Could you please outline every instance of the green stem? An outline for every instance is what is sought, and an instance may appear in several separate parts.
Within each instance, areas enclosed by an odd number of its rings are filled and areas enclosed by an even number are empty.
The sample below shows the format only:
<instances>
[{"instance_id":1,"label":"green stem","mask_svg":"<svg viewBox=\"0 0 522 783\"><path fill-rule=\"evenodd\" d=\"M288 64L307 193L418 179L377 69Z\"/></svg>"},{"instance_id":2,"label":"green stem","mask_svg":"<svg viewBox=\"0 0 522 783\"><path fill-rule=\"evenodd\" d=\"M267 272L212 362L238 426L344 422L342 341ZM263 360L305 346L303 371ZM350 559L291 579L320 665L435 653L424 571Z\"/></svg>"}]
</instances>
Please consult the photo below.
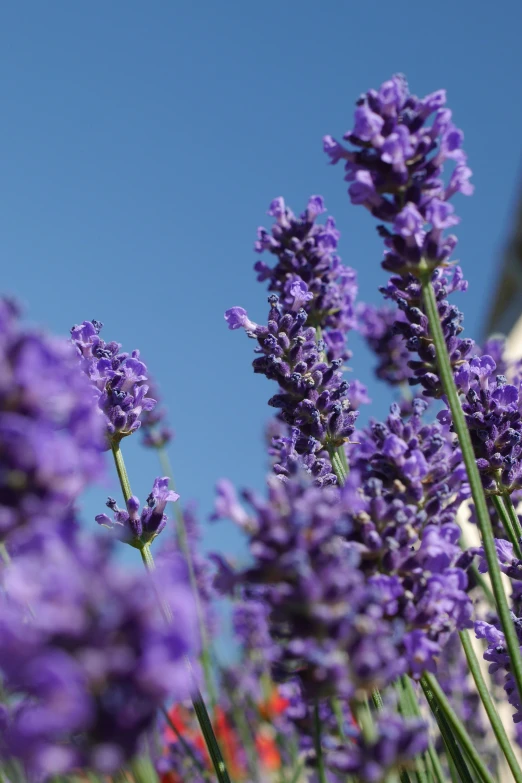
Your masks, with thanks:
<instances>
[{"instance_id":1,"label":"green stem","mask_svg":"<svg viewBox=\"0 0 522 783\"><path fill-rule=\"evenodd\" d=\"M507 536L513 547L513 551L519 559L522 558L522 551L521 551L519 538L516 534L512 524L512 521L502 498L497 495L492 495L492 501L498 516L503 526Z\"/></svg>"},{"instance_id":2,"label":"green stem","mask_svg":"<svg viewBox=\"0 0 522 783\"><path fill-rule=\"evenodd\" d=\"M348 473L344 466L344 462L346 458L343 445L339 447L329 446L328 445L327 450L330 457L333 472L337 477L339 485L344 486ZM341 455L341 449L344 456L344 461Z\"/></svg>"},{"instance_id":3,"label":"green stem","mask_svg":"<svg viewBox=\"0 0 522 783\"><path fill-rule=\"evenodd\" d=\"M510 742L490 694L480 668L479 662L475 653L468 631L463 631L459 633L470 671L474 680L479 694L498 742L504 754L513 775L514 780L518 783L522 783L522 771L517 760Z\"/></svg>"},{"instance_id":4,"label":"green stem","mask_svg":"<svg viewBox=\"0 0 522 783\"><path fill-rule=\"evenodd\" d=\"M467 765L457 744L454 736L444 713L440 708L440 705L424 676L420 682L431 710L437 722L445 747L451 771L453 765L462 783L474 783ZM454 778L453 772L451 773L452 781Z\"/></svg>"},{"instance_id":5,"label":"green stem","mask_svg":"<svg viewBox=\"0 0 522 783\"><path fill-rule=\"evenodd\" d=\"M431 743L430 743L427 750L427 754L430 761L434 777L437 783L446 783L444 774L440 760L438 755L435 749Z\"/></svg>"},{"instance_id":6,"label":"green stem","mask_svg":"<svg viewBox=\"0 0 522 783\"><path fill-rule=\"evenodd\" d=\"M425 673L420 681L424 691L429 690L437 704L438 709L444 716L452 731L483 782L484 783L495 783L494 779L482 759L477 752L475 746L463 724L452 708L444 692L434 676L430 673Z\"/></svg>"},{"instance_id":7,"label":"green stem","mask_svg":"<svg viewBox=\"0 0 522 783\"><path fill-rule=\"evenodd\" d=\"M170 717L168 711L164 708L160 708L168 724L178 740L183 747L184 750L200 773L206 780L209 777L208 772L202 764L195 754L193 749L176 727Z\"/></svg>"},{"instance_id":8,"label":"green stem","mask_svg":"<svg viewBox=\"0 0 522 783\"><path fill-rule=\"evenodd\" d=\"M382 697L378 689L374 689L372 692L371 697L374 705L376 709L380 711L384 708L384 704L382 698Z\"/></svg>"},{"instance_id":9,"label":"green stem","mask_svg":"<svg viewBox=\"0 0 522 783\"><path fill-rule=\"evenodd\" d=\"M320 783L327 783L322 746L321 735L321 723L318 704L316 703L314 710L314 743L316 754L319 779Z\"/></svg>"},{"instance_id":10,"label":"green stem","mask_svg":"<svg viewBox=\"0 0 522 783\"><path fill-rule=\"evenodd\" d=\"M210 654L210 646L194 566L193 560L189 545L184 516L180 506L176 503L176 510L177 534L179 546L187 564L191 588L194 598L201 641L201 650L200 657L205 681L205 685L209 698L212 712L214 712L217 702L217 695L212 674L212 664ZM162 448L158 450L161 466L174 486L173 471L166 450Z\"/></svg>"},{"instance_id":11,"label":"green stem","mask_svg":"<svg viewBox=\"0 0 522 783\"><path fill-rule=\"evenodd\" d=\"M510 658L510 663L519 696L522 701L522 659L519 642L511 617L508 602L504 590L489 514L480 476L476 463L473 447L458 394L439 316L435 293L429 276L424 275L421 279L423 297L432 336L434 341L439 369L443 388L448 400L454 426L459 442L467 472L488 567L499 618L503 629Z\"/></svg>"},{"instance_id":12,"label":"green stem","mask_svg":"<svg viewBox=\"0 0 522 783\"><path fill-rule=\"evenodd\" d=\"M347 737L344 727L344 718L342 713L342 709L340 704L339 699L335 698L331 702L331 706L335 717L340 736L343 741L346 741Z\"/></svg>"},{"instance_id":13,"label":"green stem","mask_svg":"<svg viewBox=\"0 0 522 783\"><path fill-rule=\"evenodd\" d=\"M111 447L117 472L125 502L128 501L132 494L131 488L122 453L120 449L120 442L112 440L111 443Z\"/></svg>"},{"instance_id":14,"label":"green stem","mask_svg":"<svg viewBox=\"0 0 522 783\"><path fill-rule=\"evenodd\" d=\"M520 544L522 537L522 528L519 517L515 508L512 500L511 495L507 494L504 497L505 505L509 516L512 523L514 532L519 543Z\"/></svg>"},{"instance_id":15,"label":"green stem","mask_svg":"<svg viewBox=\"0 0 522 783\"><path fill-rule=\"evenodd\" d=\"M406 674L401 676L400 680L396 684L402 686L401 703L403 706L403 713L408 716L421 717L421 712L415 691L410 677ZM430 743L427 750L423 755L425 766L428 767L428 760L431 761L431 766L433 766L432 756L434 755L437 759L438 767L434 772L436 777L440 773L442 783L444 783L444 775L437 755L431 743ZM418 769L417 776L420 781L425 780L425 770Z\"/></svg>"}]
</instances>

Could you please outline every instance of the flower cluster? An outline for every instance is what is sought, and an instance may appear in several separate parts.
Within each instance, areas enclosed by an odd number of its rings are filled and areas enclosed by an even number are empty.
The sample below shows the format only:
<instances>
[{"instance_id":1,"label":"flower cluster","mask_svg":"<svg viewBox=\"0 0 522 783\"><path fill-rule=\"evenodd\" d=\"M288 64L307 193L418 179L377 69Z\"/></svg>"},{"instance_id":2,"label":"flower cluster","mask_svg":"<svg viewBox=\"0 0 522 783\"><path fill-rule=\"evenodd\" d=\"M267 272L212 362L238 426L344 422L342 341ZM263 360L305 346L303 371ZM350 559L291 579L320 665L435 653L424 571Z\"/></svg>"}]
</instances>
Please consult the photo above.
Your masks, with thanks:
<instances>
[{"instance_id":1,"label":"flower cluster","mask_svg":"<svg viewBox=\"0 0 522 783\"><path fill-rule=\"evenodd\" d=\"M270 633L278 645L278 656L272 667L279 677L298 677L307 699L335 695L348 698L358 689L370 690L390 682L405 670L405 661L397 656L397 639L400 629L386 619L380 585L369 584L358 567L359 555L347 546L344 539L349 531L345 510L337 487L314 488L305 477L293 476L291 481L281 483L275 478L269 479L267 501L245 493L254 511L253 517L243 521L250 530L250 550L254 560L252 566L236 576L235 581L259 590L270 611L269 620ZM222 504L217 513L225 512Z\"/></svg>"},{"instance_id":2,"label":"flower cluster","mask_svg":"<svg viewBox=\"0 0 522 783\"><path fill-rule=\"evenodd\" d=\"M111 775L138 752L141 735L153 726L156 711L166 698L186 698L191 690L184 657L195 649L196 638L192 597L182 563L174 560L157 576L163 598L170 605L177 622L167 625L158 608L157 596L145 574L140 578L116 568L100 541L81 541L73 547L51 539L41 552L19 555L2 572L0 668L4 692L15 698L3 721L3 754L20 760L33 780L82 768L89 768Z\"/></svg>"},{"instance_id":3,"label":"flower cluster","mask_svg":"<svg viewBox=\"0 0 522 783\"><path fill-rule=\"evenodd\" d=\"M71 340L77 349L82 368L96 391L99 409L105 414L107 434L109 441L118 442L122 438L135 432L141 425L140 417L143 411L150 411L156 406L156 400L146 396L149 389L147 382L147 366L139 359L139 351L135 350L130 354L120 353L121 345L115 342L107 343L100 338L99 334L103 324L97 321L85 321L71 329Z\"/></svg>"},{"instance_id":4,"label":"flower cluster","mask_svg":"<svg viewBox=\"0 0 522 783\"><path fill-rule=\"evenodd\" d=\"M412 274L402 276L392 276L388 284L380 289L385 297L396 302L403 317L396 320L394 327L395 332L403 337L406 349L412 354L416 354L418 359L411 358L408 365L412 375L408 380L410 385L421 384L425 397L440 397L443 393L437 365L436 349L428 325L428 320L423 307L420 281ZM453 292L467 290L467 284L459 267L454 267L452 272L436 269L432 275L432 282L444 337L452 367L456 370L464 363L474 346L474 341L468 338L461 338L463 315L455 305L451 305L446 297Z\"/></svg>"},{"instance_id":5,"label":"flower cluster","mask_svg":"<svg viewBox=\"0 0 522 783\"><path fill-rule=\"evenodd\" d=\"M455 375L456 382L465 399L463 407L474 450L484 487L489 493L510 492L522 488L522 426L521 415L522 399L520 389L520 382L516 385L508 383L505 375L496 373L496 363L490 355L483 355L461 365ZM439 418L450 421L449 410L439 414Z\"/></svg>"},{"instance_id":6,"label":"flower cluster","mask_svg":"<svg viewBox=\"0 0 522 783\"><path fill-rule=\"evenodd\" d=\"M167 522L165 511L166 503L178 501L179 495L168 488L169 477L157 477L154 482L152 490L147 499L146 505L140 513L140 500L135 496L131 496L126 502L127 509L123 510L118 507L115 499L109 498L106 504L114 513L113 520L105 514L100 514L95 517L97 523L112 529L122 541L140 549L146 544L150 544L153 539L161 533Z\"/></svg>"},{"instance_id":7,"label":"flower cluster","mask_svg":"<svg viewBox=\"0 0 522 783\"><path fill-rule=\"evenodd\" d=\"M74 352L65 340L59 340L21 326L18 320L18 310L12 302L0 300L0 309L0 541L8 539L13 546L15 535L25 535L37 528L51 531L68 517L71 506L88 483L100 476L103 445L103 423L88 383L78 370Z\"/></svg>"},{"instance_id":8,"label":"flower cluster","mask_svg":"<svg viewBox=\"0 0 522 783\"><path fill-rule=\"evenodd\" d=\"M325 484L333 481L328 462L321 457L320 452L332 450L343 444L353 432L357 413L351 407L348 397L350 385L342 376L340 369L343 360L337 358L330 362L324 358L322 341L317 341L315 329L307 324L307 314L302 308L294 314L281 312L276 295L271 295L269 299L270 307L267 326L260 326L249 320L243 308L236 307L228 310L225 316L230 329L243 327L251 337L257 338L258 350L262 355L253 362L254 372L262 374L278 383L280 391L269 400L269 405L280 410L283 420L295 429L291 445L298 454L312 456L312 462L309 466L315 476ZM280 473L287 473L288 467L281 463ZM318 455L322 460L316 465Z\"/></svg>"},{"instance_id":9,"label":"flower cluster","mask_svg":"<svg viewBox=\"0 0 522 783\"><path fill-rule=\"evenodd\" d=\"M356 435L359 443L350 448L351 473L342 492L344 504L348 510L350 532L347 536L349 547L358 551L363 571L383 589L389 616L402 618L405 624L404 649L409 671L416 677L424 670L435 670L437 657L453 630L470 626L471 604L466 592L468 584L465 571L470 561L458 545L460 531L455 522L457 510L470 493L459 449L455 448L449 428L437 422L425 425L422 416L427 406L423 399L413 399L411 416L406 416L395 403L386 422L375 422L369 432Z\"/></svg>"},{"instance_id":10,"label":"flower cluster","mask_svg":"<svg viewBox=\"0 0 522 783\"><path fill-rule=\"evenodd\" d=\"M499 673L503 674L503 686L509 702L514 709L513 718L516 729L516 737L518 744L522 746L522 706L511 668L509 652L506 645L504 633L494 624L479 619L475 624L475 633L477 638L485 640L487 647L483 657L489 664L489 672L493 675ZM512 615L519 643L522 648L522 618Z\"/></svg>"},{"instance_id":11,"label":"flower cluster","mask_svg":"<svg viewBox=\"0 0 522 783\"><path fill-rule=\"evenodd\" d=\"M310 197L306 210L297 218L281 197L272 200L268 213L275 221L270 234L265 228L259 228L255 250L260 253L267 251L276 257L276 264L272 268L259 259L255 265L259 281L269 280L268 290L274 292L279 296L284 312L296 312L303 308L308 315L307 324L322 330L328 360L350 358L346 346L347 332L356 326L354 307L357 292L356 272L343 264L336 252L340 234L332 217L328 217L324 225L316 223L317 217L326 211L323 198L317 195Z\"/></svg>"},{"instance_id":12,"label":"flower cluster","mask_svg":"<svg viewBox=\"0 0 522 783\"><path fill-rule=\"evenodd\" d=\"M453 124L451 111L445 107L446 97L444 89L420 99L410 93L403 75L395 75L377 90L370 90L357 101L353 129L343 136L353 146L349 150L330 136L324 137L324 148L332 163L345 160L346 180L350 182L348 192L352 203L365 206L378 219L392 224L392 230L380 229L388 249L382 266L392 272L417 274L421 269L432 269L447 262L458 241L454 235L445 236L444 231L460 222L449 201L457 192L469 196L474 190L469 181L471 172L466 163L466 156L462 148L463 133ZM445 161L453 161L455 165L447 184L442 179ZM426 123L433 116L432 125Z\"/></svg>"}]
</instances>

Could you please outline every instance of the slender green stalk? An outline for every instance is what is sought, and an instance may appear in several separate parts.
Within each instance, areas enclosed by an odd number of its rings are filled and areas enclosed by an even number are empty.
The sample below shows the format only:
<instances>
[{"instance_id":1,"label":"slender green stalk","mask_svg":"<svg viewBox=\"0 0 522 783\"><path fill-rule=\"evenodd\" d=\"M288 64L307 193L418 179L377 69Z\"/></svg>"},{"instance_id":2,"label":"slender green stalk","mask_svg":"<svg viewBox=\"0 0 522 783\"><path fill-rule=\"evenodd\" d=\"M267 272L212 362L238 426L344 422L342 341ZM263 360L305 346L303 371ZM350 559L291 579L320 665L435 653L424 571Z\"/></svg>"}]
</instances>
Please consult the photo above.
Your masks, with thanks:
<instances>
[{"instance_id":1,"label":"slender green stalk","mask_svg":"<svg viewBox=\"0 0 522 783\"><path fill-rule=\"evenodd\" d=\"M190 584L194 598L201 641L201 651L200 656L204 677L206 690L209 698L212 712L214 712L217 702L217 695L212 674L212 666L209 640L195 572L193 560L188 540L184 516L180 506L176 502L176 527L179 546L187 564ZM166 450L162 448L157 450L161 466L174 486L173 471Z\"/></svg>"},{"instance_id":2,"label":"slender green stalk","mask_svg":"<svg viewBox=\"0 0 522 783\"><path fill-rule=\"evenodd\" d=\"M150 544L145 544L140 550L141 557L146 569L149 574L152 574L155 570L155 565L153 557L150 548Z\"/></svg>"},{"instance_id":3,"label":"slender green stalk","mask_svg":"<svg viewBox=\"0 0 522 783\"><path fill-rule=\"evenodd\" d=\"M518 783L522 783L522 771L515 755L509 739L506 733L488 689L487 685L483 677L478 660L469 635L468 631L463 631L459 633L470 671L474 680L479 694L498 742L504 754L513 775L514 780Z\"/></svg>"},{"instance_id":4,"label":"slender green stalk","mask_svg":"<svg viewBox=\"0 0 522 783\"><path fill-rule=\"evenodd\" d=\"M522 657L520 653L520 646L511 617L507 598L505 594L485 496L475 458L473 447L458 394L439 316L435 293L429 275L424 274L421 280L423 297L431 333L435 344L437 360L443 387L452 415L453 425L459 441L476 510L477 520L481 535L499 618L503 629L510 658L510 663L519 696L522 701Z\"/></svg>"},{"instance_id":5,"label":"slender green stalk","mask_svg":"<svg viewBox=\"0 0 522 783\"><path fill-rule=\"evenodd\" d=\"M348 474L348 472L344 465L346 458L344 451L344 447L340 447L328 446L327 449L332 465L333 471L337 478L340 485L344 485ZM341 454L341 450L344 455L344 462Z\"/></svg>"},{"instance_id":6,"label":"slender green stalk","mask_svg":"<svg viewBox=\"0 0 522 783\"><path fill-rule=\"evenodd\" d=\"M197 769L204 778L208 779L209 775L208 772L195 754L193 749L177 728L171 719L168 712L164 707L161 710L168 724L185 751Z\"/></svg>"},{"instance_id":7,"label":"slender green stalk","mask_svg":"<svg viewBox=\"0 0 522 783\"><path fill-rule=\"evenodd\" d=\"M132 493L128 476L120 447L120 441L111 440L111 447L117 472L125 502L131 497Z\"/></svg>"},{"instance_id":8,"label":"slender green stalk","mask_svg":"<svg viewBox=\"0 0 522 783\"><path fill-rule=\"evenodd\" d=\"M314 745L316 754L319 780L320 783L327 783L321 737L321 721L319 713L319 707L317 702L314 708Z\"/></svg>"},{"instance_id":9,"label":"slender green stalk","mask_svg":"<svg viewBox=\"0 0 522 783\"><path fill-rule=\"evenodd\" d=\"M438 701L436 697L424 676L420 682L431 710L436 720L445 746L451 773L452 781L455 776L452 770L452 765L461 782L462 783L474 783L465 760L457 743L444 713L441 709Z\"/></svg>"},{"instance_id":10,"label":"slender green stalk","mask_svg":"<svg viewBox=\"0 0 522 783\"><path fill-rule=\"evenodd\" d=\"M513 546L514 552L519 559L522 558L522 553L520 545L519 537L517 536L507 509L502 498L497 495L493 495L492 500L494 507L507 535L509 540ZM506 496L505 499L508 500L510 496Z\"/></svg>"},{"instance_id":11,"label":"slender green stalk","mask_svg":"<svg viewBox=\"0 0 522 783\"><path fill-rule=\"evenodd\" d=\"M135 783L158 783L158 777L155 769L149 757L144 755L138 757L131 763L132 777Z\"/></svg>"},{"instance_id":12,"label":"slender green stalk","mask_svg":"<svg viewBox=\"0 0 522 783\"><path fill-rule=\"evenodd\" d=\"M229 691L233 722L245 751L249 776L254 783L260 783L256 743L255 736L250 723L244 711L241 707L241 700L239 692Z\"/></svg>"},{"instance_id":13,"label":"slender green stalk","mask_svg":"<svg viewBox=\"0 0 522 783\"><path fill-rule=\"evenodd\" d=\"M514 532L517 539L520 544L522 537L522 528L519 517L515 508L510 494L505 494L504 499L505 505L509 516L512 523Z\"/></svg>"},{"instance_id":14,"label":"slender green stalk","mask_svg":"<svg viewBox=\"0 0 522 783\"><path fill-rule=\"evenodd\" d=\"M435 779L436 783L446 783L443 769L438 755L433 745L430 743L427 750L427 755L430 761L434 779Z\"/></svg>"},{"instance_id":15,"label":"slender green stalk","mask_svg":"<svg viewBox=\"0 0 522 783\"><path fill-rule=\"evenodd\" d=\"M447 754L447 758L450 775L451 779L451 783L461 783L461 782L458 776L457 770L451 756Z\"/></svg>"},{"instance_id":16,"label":"slender green stalk","mask_svg":"<svg viewBox=\"0 0 522 783\"><path fill-rule=\"evenodd\" d=\"M374 705L377 710L382 710L384 706L383 700L381 695L378 689L374 689L372 692L371 697Z\"/></svg>"},{"instance_id":17,"label":"slender green stalk","mask_svg":"<svg viewBox=\"0 0 522 783\"><path fill-rule=\"evenodd\" d=\"M410 677L405 674L396 683L400 690L399 697L402 711L404 715L409 716L421 717L420 709L415 691ZM429 767L428 762L431 758L430 751L436 756L433 746L430 743L426 752L418 759L417 770L417 778L419 783L423 783L426 779L426 771ZM439 762L440 773L443 781L444 776ZM424 768L420 767L420 761L424 761Z\"/></svg>"},{"instance_id":18,"label":"slender green stalk","mask_svg":"<svg viewBox=\"0 0 522 783\"><path fill-rule=\"evenodd\" d=\"M430 691L437 705L437 711L443 714L452 731L483 782L484 783L495 783L494 779L476 750L475 746L463 724L452 708L444 692L434 676L430 673L425 673L421 680L421 684L426 694L426 688Z\"/></svg>"},{"instance_id":19,"label":"slender green stalk","mask_svg":"<svg viewBox=\"0 0 522 783\"><path fill-rule=\"evenodd\" d=\"M346 741L347 737L344 727L344 720L340 703L338 699L334 698L331 702L331 706L335 717L340 736L343 741Z\"/></svg>"}]
</instances>

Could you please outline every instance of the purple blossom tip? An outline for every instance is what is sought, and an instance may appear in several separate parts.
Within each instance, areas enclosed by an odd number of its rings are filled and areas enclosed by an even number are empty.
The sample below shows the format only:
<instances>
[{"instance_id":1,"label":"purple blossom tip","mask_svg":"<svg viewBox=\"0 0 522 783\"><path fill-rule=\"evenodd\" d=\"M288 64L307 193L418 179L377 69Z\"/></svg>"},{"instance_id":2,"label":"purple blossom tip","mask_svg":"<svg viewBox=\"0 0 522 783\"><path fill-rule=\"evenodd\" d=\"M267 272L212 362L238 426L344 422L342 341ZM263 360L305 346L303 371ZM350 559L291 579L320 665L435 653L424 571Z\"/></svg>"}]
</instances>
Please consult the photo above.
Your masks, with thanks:
<instances>
[{"instance_id":1,"label":"purple blossom tip","mask_svg":"<svg viewBox=\"0 0 522 783\"><path fill-rule=\"evenodd\" d=\"M245 309L239 306L235 306L227 310L224 315L225 320L227 321L228 327L231 330L242 328L249 330L254 330L257 326L248 319L247 312Z\"/></svg>"}]
</instances>

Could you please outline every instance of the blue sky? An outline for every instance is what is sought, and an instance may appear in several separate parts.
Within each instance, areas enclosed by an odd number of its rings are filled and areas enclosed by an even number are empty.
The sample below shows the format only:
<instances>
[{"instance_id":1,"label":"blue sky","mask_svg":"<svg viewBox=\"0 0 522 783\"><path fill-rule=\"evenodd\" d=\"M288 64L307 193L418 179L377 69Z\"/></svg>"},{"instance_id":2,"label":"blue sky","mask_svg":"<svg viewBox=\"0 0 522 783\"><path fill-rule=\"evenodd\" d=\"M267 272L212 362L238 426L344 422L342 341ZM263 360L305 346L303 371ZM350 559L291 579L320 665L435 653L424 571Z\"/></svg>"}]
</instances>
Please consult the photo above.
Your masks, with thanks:
<instances>
[{"instance_id":1,"label":"blue sky","mask_svg":"<svg viewBox=\"0 0 522 783\"><path fill-rule=\"evenodd\" d=\"M399 70L407 75L413 92L422 95L444 86L457 125L462 127L477 192L454 203L461 218L458 255L471 286L462 300L468 335L479 337L518 195L522 130L520 44L521 0L505 0L498 15L491 3L441 0L435 5L397 0L393 3L301 2L122 1L79 3L31 0L3 5L0 34L1 170L0 244L2 256L2 288L22 301L29 319L66 335L71 325L89 317L104 321L104 338L119 340L128 351L137 347L162 388L176 435L171 454L182 499L197 499L203 520L211 510L214 481L228 475L237 485L262 487L265 467L262 437L271 385L251 373L252 345L241 333L227 332L222 312L231 305L243 304L253 319L265 317L266 292L255 280L253 246L257 225L271 223L265 212L272 197L283 195L296 211L302 210L310 194L321 193L342 232L340 251L344 261L358 269L361 299L379 302L377 287L386 277L380 266L382 250L372 217L349 203L340 168L328 167L320 142L325 133L339 136L351 126L354 100ZM124 443L133 491L144 499L157 471L154 455L141 450L138 437ZM208 526L205 546L237 553L239 539L230 525ZM106 486L88 494L83 512L89 518L101 510L106 493L118 491L110 476ZM354 374L370 384L372 358L355 338ZM384 416L390 399L385 387L372 387L373 415Z\"/></svg>"}]
</instances>

